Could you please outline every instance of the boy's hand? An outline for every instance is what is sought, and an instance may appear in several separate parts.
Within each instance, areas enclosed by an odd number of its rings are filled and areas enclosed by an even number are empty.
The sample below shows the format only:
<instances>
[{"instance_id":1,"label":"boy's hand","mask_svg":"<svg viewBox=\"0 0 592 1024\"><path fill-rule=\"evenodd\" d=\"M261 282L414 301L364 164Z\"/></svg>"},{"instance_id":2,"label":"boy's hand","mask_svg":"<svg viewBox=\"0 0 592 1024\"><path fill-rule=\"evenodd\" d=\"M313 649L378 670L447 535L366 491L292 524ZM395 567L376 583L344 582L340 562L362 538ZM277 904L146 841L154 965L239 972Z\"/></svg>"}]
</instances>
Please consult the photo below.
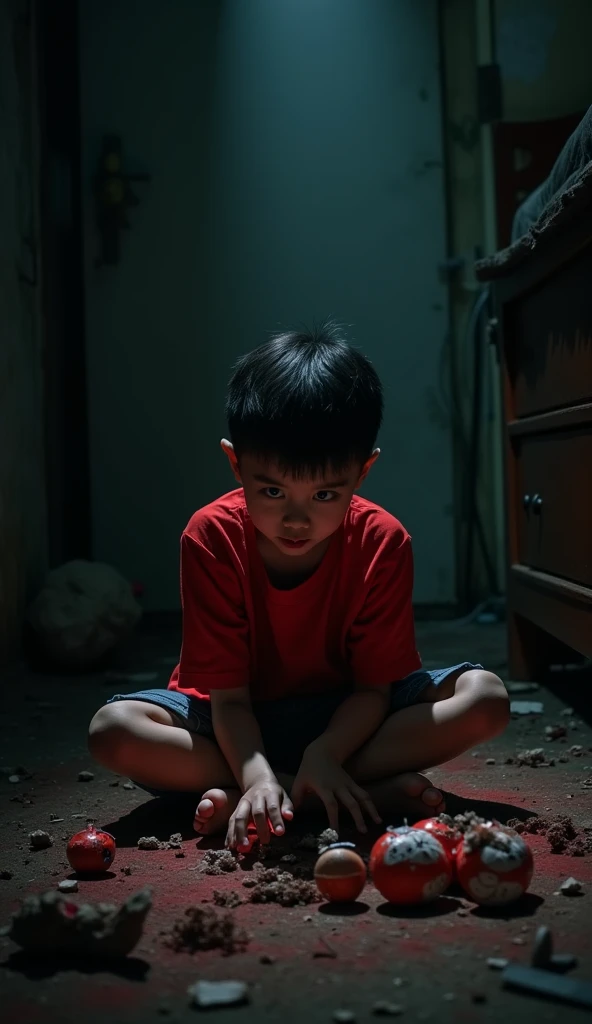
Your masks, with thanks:
<instances>
[{"instance_id":1,"label":"boy's hand","mask_svg":"<svg viewBox=\"0 0 592 1024\"><path fill-rule=\"evenodd\" d=\"M325 805L328 815L330 827L338 832L338 810L340 803L349 810L359 831L365 833L367 830L362 812L362 807L378 825L382 820L367 792L355 783L336 758L319 745L312 744L305 750L300 767L291 791L293 805L296 809L307 792L315 792Z\"/></svg>"},{"instance_id":2,"label":"boy's hand","mask_svg":"<svg viewBox=\"0 0 592 1024\"><path fill-rule=\"evenodd\" d=\"M285 831L283 819L292 820L293 814L293 805L285 790L272 775L256 781L245 791L229 821L225 845L229 848L246 849L252 844L246 834L251 818L255 824L259 841L264 845L270 842L269 822L275 835L283 835Z\"/></svg>"}]
</instances>

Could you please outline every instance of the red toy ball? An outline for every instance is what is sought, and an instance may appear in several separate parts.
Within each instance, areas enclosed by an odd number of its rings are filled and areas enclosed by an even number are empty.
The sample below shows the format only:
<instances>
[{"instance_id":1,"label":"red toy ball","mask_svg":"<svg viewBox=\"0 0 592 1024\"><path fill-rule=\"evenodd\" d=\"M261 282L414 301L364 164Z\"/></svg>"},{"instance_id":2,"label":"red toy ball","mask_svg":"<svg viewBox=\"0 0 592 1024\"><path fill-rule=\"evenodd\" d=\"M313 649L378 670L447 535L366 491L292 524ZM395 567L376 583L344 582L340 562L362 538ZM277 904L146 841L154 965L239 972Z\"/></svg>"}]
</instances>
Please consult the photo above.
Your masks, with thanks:
<instances>
[{"instance_id":1,"label":"red toy ball","mask_svg":"<svg viewBox=\"0 0 592 1024\"><path fill-rule=\"evenodd\" d=\"M94 825L88 824L86 828L74 835L68 843L66 852L69 863L74 870L79 873L96 873L106 871L115 859L116 845L114 837L108 833L96 829Z\"/></svg>"},{"instance_id":2,"label":"red toy ball","mask_svg":"<svg viewBox=\"0 0 592 1024\"><path fill-rule=\"evenodd\" d=\"M465 835L457 853L456 864L457 877L469 897L479 904L486 906L502 906L519 899L527 890L533 875L534 868L532 851L523 838L513 830L493 822L488 822L470 829Z\"/></svg>"},{"instance_id":3,"label":"red toy ball","mask_svg":"<svg viewBox=\"0 0 592 1024\"><path fill-rule=\"evenodd\" d=\"M330 845L320 856L315 864L314 875L317 887L324 898L333 902L344 902L355 901L361 892L366 881L366 867L363 860L356 851L353 843L336 843Z\"/></svg>"},{"instance_id":4,"label":"red toy ball","mask_svg":"<svg viewBox=\"0 0 592 1024\"><path fill-rule=\"evenodd\" d=\"M398 904L414 904L427 902L435 899L447 889L452 879L452 868L450 858L437 838L429 832L404 826L400 828L390 828L373 846L370 857L370 872L375 886L387 901Z\"/></svg>"},{"instance_id":5,"label":"red toy ball","mask_svg":"<svg viewBox=\"0 0 592 1024\"><path fill-rule=\"evenodd\" d=\"M421 829L436 837L444 848L450 860L454 876L457 850L462 840L462 834L455 828L441 821L437 817L422 820L411 826L415 829Z\"/></svg>"}]
</instances>

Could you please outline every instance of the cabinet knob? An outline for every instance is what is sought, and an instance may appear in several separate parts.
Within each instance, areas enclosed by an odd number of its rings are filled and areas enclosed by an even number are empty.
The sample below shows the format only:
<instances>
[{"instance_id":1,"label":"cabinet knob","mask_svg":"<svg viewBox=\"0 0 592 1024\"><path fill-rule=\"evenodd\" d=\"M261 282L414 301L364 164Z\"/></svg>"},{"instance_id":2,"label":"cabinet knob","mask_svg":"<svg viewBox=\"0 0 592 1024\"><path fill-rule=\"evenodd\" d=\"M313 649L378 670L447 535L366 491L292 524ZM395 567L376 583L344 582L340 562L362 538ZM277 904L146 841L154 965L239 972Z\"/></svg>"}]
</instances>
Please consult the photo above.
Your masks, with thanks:
<instances>
[{"instance_id":1,"label":"cabinet knob","mask_svg":"<svg viewBox=\"0 0 592 1024\"><path fill-rule=\"evenodd\" d=\"M523 497L523 506L525 510L528 510L531 504L532 499L530 495L526 494Z\"/></svg>"},{"instance_id":2,"label":"cabinet knob","mask_svg":"<svg viewBox=\"0 0 592 1024\"><path fill-rule=\"evenodd\" d=\"M543 503L543 499L539 494L535 494L532 499L532 506L534 511L538 513L540 512Z\"/></svg>"}]
</instances>

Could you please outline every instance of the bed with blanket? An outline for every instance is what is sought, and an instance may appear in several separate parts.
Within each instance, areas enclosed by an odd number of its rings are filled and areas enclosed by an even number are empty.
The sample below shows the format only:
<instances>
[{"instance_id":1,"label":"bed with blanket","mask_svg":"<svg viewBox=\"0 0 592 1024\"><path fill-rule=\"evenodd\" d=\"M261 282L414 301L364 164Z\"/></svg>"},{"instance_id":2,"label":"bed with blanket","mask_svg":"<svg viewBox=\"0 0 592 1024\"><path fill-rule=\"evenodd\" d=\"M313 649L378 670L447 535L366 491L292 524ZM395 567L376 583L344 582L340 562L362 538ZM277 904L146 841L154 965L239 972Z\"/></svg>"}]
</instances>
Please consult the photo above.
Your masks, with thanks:
<instances>
[{"instance_id":1,"label":"bed with blanket","mask_svg":"<svg viewBox=\"0 0 592 1024\"><path fill-rule=\"evenodd\" d=\"M477 278L490 285L492 322L502 370L503 434L505 461L505 500L507 535L507 588L510 673L514 679L537 679L554 661L565 659L565 646L587 658L592 658L592 107L563 148L548 178L522 204L515 215L511 245L476 265Z\"/></svg>"}]
</instances>

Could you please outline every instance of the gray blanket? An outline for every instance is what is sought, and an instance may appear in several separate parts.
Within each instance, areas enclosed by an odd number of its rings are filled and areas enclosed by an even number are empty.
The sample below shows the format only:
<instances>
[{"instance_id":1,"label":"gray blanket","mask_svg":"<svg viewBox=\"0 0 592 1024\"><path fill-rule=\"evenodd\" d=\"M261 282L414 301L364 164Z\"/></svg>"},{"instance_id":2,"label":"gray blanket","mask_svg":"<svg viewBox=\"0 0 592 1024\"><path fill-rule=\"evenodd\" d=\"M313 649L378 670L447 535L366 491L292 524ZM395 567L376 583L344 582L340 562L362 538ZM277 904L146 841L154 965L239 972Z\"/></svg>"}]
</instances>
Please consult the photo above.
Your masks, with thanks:
<instances>
[{"instance_id":1,"label":"gray blanket","mask_svg":"<svg viewBox=\"0 0 592 1024\"><path fill-rule=\"evenodd\" d=\"M479 279L486 280L506 274L539 245L543 237L549 237L574 217L592 209L592 105L582 120L565 144L549 176L520 206L514 217L511 245L476 264L476 274Z\"/></svg>"}]
</instances>

